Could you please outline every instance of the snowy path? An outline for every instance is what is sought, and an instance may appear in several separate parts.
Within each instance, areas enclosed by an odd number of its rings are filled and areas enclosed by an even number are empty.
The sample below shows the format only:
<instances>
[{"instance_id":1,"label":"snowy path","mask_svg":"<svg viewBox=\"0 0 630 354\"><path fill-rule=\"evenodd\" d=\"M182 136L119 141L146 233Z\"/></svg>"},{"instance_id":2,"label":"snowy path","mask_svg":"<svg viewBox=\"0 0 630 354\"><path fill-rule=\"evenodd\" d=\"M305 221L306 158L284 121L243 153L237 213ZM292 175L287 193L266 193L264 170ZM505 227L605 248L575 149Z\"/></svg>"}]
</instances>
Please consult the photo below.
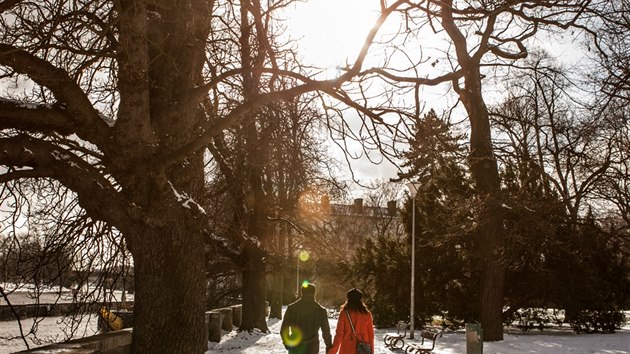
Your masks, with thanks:
<instances>
[{"instance_id":1,"label":"snowy path","mask_svg":"<svg viewBox=\"0 0 630 354\"><path fill-rule=\"evenodd\" d=\"M504 341L484 344L484 354L558 354L562 353L581 354L630 354L630 327L615 334L586 334L576 335L571 332L559 334L536 334L535 332L519 334L506 334ZM279 330L281 321L273 319L268 322L271 333L239 333L235 332L225 333L220 343L209 343L210 350L205 354L231 353L238 354L286 353L280 339ZM443 337L437 340L434 354L462 354L466 352L464 332L455 333L444 333ZM393 330L375 330L375 354L405 353L401 350L393 351L386 348L382 340L385 333ZM330 320L332 334L334 335L337 320ZM320 353L324 353L324 345L320 342Z\"/></svg>"}]
</instances>

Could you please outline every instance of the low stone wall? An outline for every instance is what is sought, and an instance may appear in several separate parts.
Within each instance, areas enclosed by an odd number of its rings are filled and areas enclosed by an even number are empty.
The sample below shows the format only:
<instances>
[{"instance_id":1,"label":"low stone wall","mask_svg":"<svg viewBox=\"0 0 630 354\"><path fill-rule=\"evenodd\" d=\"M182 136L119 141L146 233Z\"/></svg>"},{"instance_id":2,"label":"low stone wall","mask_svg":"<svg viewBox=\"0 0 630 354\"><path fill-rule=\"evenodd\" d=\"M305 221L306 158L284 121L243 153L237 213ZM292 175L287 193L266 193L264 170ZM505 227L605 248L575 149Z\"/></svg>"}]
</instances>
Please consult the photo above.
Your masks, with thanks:
<instances>
[{"instance_id":1,"label":"low stone wall","mask_svg":"<svg viewBox=\"0 0 630 354\"><path fill-rule=\"evenodd\" d=\"M128 328L120 330L108 332L63 343L46 346L27 351L19 352L22 353L41 354L45 353L50 354L70 354L75 353L88 354L92 353L111 354L131 354L132 328ZM229 307L212 310L205 312L206 336L210 342L220 342L223 330L230 331L241 324L242 310L242 305L234 305ZM130 312L128 321L133 321L132 313Z\"/></svg>"},{"instance_id":2,"label":"low stone wall","mask_svg":"<svg viewBox=\"0 0 630 354\"><path fill-rule=\"evenodd\" d=\"M206 322L208 334L208 340L212 342L220 342L222 331L231 332L235 327L239 327L241 323L242 313L242 305L233 305L233 306L211 310L206 312Z\"/></svg>"},{"instance_id":3,"label":"low stone wall","mask_svg":"<svg viewBox=\"0 0 630 354\"><path fill-rule=\"evenodd\" d=\"M124 329L119 331L105 333L70 341L63 343L50 345L26 351L19 352L19 353L42 354L90 354L94 353L105 354L130 354L132 341L132 329Z\"/></svg>"}]
</instances>

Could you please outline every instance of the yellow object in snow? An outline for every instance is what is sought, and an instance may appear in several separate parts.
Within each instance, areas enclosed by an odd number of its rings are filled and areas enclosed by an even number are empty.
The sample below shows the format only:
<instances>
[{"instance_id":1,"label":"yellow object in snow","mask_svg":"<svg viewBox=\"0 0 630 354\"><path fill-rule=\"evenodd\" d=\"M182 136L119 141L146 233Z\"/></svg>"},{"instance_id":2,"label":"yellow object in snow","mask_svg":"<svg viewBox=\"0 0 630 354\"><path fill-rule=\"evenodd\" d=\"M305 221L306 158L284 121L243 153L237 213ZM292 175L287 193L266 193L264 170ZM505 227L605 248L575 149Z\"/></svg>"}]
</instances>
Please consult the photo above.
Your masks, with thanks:
<instances>
[{"instance_id":1,"label":"yellow object in snow","mask_svg":"<svg viewBox=\"0 0 630 354\"><path fill-rule=\"evenodd\" d=\"M109 330L110 331L117 331L123 328L123 322L121 318L115 314L106 309L106 307L102 307L100 311L101 318L102 318Z\"/></svg>"}]
</instances>

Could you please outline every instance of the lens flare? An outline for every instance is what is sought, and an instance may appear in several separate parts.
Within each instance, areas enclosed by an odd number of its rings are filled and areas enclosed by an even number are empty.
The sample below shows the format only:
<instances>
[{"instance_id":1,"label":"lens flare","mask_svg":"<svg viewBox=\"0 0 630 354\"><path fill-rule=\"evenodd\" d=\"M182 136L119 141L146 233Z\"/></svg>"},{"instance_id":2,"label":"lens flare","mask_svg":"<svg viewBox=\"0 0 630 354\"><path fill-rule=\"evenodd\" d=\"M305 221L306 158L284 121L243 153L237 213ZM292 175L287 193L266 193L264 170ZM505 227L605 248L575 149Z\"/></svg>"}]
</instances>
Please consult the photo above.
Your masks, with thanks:
<instances>
[{"instance_id":1,"label":"lens flare","mask_svg":"<svg viewBox=\"0 0 630 354\"><path fill-rule=\"evenodd\" d=\"M305 262L310 258L310 256L309 252L305 250L301 250L299 253L298 258L299 256L300 261Z\"/></svg>"},{"instance_id":2,"label":"lens flare","mask_svg":"<svg viewBox=\"0 0 630 354\"><path fill-rule=\"evenodd\" d=\"M301 285L303 287L301 288L305 288L311 283L308 280L304 280Z\"/></svg>"},{"instance_id":3,"label":"lens flare","mask_svg":"<svg viewBox=\"0 0 630 354\"><path fill-rule=\"evenodd\" d=\"M302 331L298 328L295 326L291 326L290 328L286 328L281 334L284 344L289 347L296 347L302 342L303 336Z\"/></svg>"}]
</instances>

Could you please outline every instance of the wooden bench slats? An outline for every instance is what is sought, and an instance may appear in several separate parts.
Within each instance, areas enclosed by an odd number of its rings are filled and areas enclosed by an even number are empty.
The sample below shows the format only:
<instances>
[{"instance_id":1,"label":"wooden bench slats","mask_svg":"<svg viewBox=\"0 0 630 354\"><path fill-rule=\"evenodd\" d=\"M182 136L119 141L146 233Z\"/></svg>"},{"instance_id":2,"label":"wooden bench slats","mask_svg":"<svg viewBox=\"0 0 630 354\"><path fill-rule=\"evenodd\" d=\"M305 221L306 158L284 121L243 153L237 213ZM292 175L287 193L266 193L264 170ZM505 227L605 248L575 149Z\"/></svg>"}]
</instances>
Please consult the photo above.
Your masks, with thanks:
<instances>
[{"instance_id":1,"label":"wooden bench slats","mask_svg":"<svg viewBox=\"0 0 630 354\"><path fill-rule=\"evenodd\" d=\"M415 353L416 354L426 354L431 353L435 347L435 342L440 334L439 332L429 331L424 330L420 333L421 340L420 344L416 343L409 343L404 351L409 354ZM431 341L430 348L428 342L425 346L425 338L427 341Z\"/></svg>"}]
</instances>

